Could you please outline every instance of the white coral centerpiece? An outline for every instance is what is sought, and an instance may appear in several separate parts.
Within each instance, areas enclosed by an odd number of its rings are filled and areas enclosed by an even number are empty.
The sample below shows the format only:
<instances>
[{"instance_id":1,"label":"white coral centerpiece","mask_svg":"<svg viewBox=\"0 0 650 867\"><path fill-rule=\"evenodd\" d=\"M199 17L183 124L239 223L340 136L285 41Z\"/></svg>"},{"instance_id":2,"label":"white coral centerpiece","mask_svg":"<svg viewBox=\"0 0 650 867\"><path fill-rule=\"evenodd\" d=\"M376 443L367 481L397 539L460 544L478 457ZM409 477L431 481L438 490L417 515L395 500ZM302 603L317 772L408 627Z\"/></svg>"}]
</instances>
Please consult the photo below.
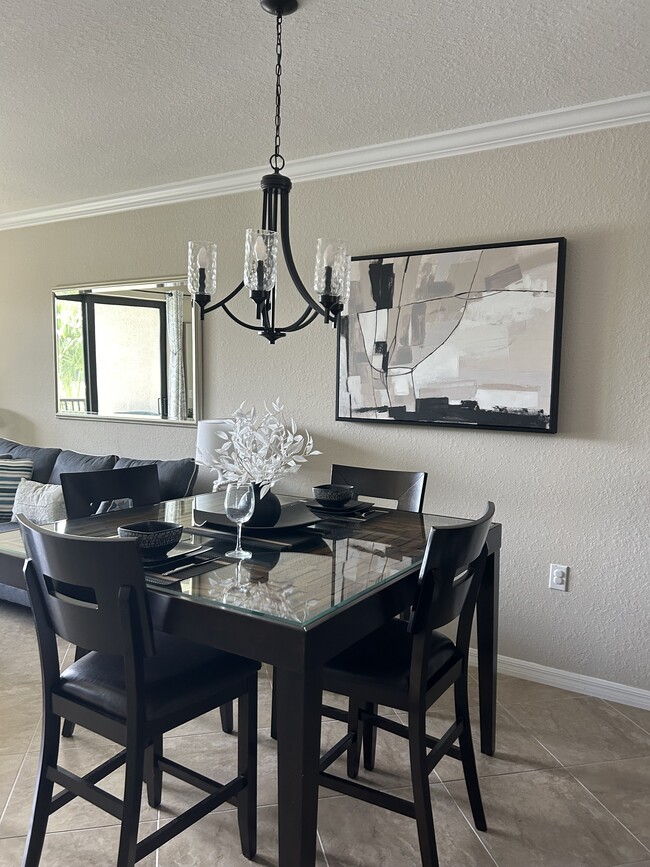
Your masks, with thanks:
<instances>
[{"instance_id":1,"label":"white coral centerpiece","mask_svg":"<svg viewBox=\"0 0 650 867\"><path fill-rule=\"evenodd\" d=\"M293 418L287 420L284 415L284 409L279 399L271 404L271 410L265 403L263 416L259 420L256 408L247 409L244 402L233 415L230 430L217 431L217 436L224 441L223 446L214 449L206 458L206 462L219 471L220 482L253 483L260 486L260 497L265 496L274 484L286 475L297 472L308 456L321 454L314 446L312 438L307 431L300 433Z\"/></svg>"}]
</instances>

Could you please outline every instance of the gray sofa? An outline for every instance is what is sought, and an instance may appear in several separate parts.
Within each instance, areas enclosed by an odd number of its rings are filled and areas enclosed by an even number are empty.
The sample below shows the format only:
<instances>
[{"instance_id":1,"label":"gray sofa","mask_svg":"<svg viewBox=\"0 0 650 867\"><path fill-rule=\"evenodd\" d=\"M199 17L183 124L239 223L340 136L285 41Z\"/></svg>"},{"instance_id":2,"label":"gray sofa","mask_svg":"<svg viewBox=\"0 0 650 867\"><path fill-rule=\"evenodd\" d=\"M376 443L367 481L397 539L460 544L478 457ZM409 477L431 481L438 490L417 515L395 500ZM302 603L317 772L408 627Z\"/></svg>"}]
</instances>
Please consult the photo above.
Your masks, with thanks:
<instances>
[{"instance_id":1,"label":"gray sofa","mask_svg":"<svg viewBox=\"0 0 650 867\"><path fill-rule=\"evenodd\" d=\"M162 500L173 499L190 495L193 491L197 476L197 465L192 458L176 460L155 460L124 458L113 455L90 455L62 449L30 446L0 437L0 455L7 455L14 459L26 459L33 462L32 481L50 484L60 484L60 473L116 469L153 463L157 465ZM25 605L29 604L22 573L22 563L19 559L0 552L0 598ZM18 523L0 520L0 533L18 529Z\"/></svg>"}]
</instances>

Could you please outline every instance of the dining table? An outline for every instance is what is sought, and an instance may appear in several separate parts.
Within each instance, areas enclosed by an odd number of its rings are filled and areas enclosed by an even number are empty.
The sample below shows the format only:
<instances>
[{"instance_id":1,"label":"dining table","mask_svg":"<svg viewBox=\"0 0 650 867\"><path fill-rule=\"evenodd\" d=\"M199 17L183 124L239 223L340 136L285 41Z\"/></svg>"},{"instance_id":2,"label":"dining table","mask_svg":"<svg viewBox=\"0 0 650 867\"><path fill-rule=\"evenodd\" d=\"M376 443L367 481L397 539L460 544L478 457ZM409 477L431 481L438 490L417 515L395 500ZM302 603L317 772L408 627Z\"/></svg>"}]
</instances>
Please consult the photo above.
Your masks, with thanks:
<instances>
[{"instance_id":1,"label":"dining table","mask_svg":"<svg viewBox=\"0 0 650 867\"><path fill-rule=\"evenodd\" d=\"M326 515L311 511L305 498L280 495L285 521L276 529L244 528L243 544L253 553L250 559L236 562L225 555L232 547L234 529L225 520L222 492L163 502L157 505L58 522L50 527L60 533L111 538L124 523L149 520L178 522L186 529L180 546L164 563L145 567L152 620L158 630L267 663L275 668L278 787L278 842L280 867L313 867L316 856L322 690L322 668L325 662L408 608L413 599L430 526L450 526L468 519L374 507L359 515ZM476 623L481 751L491 756L495 751L499 575L501 524L492 523L487 538L488 558L478 597ZM0 535L0 553L25 557L18 531Z\"/></svg>"}]
</instances>

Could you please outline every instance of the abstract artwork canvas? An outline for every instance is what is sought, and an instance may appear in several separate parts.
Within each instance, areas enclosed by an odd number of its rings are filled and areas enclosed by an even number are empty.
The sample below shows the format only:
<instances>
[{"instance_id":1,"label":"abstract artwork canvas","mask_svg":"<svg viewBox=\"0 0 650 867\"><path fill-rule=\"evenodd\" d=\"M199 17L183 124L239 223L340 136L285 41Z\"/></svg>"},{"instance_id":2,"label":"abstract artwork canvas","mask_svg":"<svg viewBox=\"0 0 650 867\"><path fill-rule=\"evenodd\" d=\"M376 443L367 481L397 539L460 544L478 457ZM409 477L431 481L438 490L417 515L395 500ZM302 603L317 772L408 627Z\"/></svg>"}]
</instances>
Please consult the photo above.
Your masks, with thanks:
<instances>
[{"instance_id":1,"label":"abstract artwork canvas","mask_svg":"<svg viewBox=\"0 0 650 867\"><path fill-rule=\"evenodd\" d=\"M337 420L417 424L556 433L565 248L564 237L507 243L356 257L352 261L350 298L339 328L337 375Z\"/></svg>"}]
</instances>

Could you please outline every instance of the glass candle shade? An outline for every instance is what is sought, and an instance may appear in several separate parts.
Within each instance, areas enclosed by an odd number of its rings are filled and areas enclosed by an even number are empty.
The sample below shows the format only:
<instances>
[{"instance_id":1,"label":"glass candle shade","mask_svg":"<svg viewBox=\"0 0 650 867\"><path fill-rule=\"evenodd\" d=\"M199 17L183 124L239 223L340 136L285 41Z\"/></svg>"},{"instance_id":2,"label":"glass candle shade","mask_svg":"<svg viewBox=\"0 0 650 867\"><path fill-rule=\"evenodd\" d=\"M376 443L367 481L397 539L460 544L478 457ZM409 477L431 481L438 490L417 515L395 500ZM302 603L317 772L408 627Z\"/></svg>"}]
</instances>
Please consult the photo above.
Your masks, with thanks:
<instances>
[{"instance_id":1,"label":"glass candle shade","mask_svg":"<svg viewBox=\"0 0 650 867\"><path fill-rule=\"evenodd\" d=\"M244 284L249 291L250 297L259 302L270 293L276 284L277 266L278 237L275 231L263 229L246 229L244 275Z\"/></svg>"},{"instance_id":2,"label":"glass candle shade","mask_svg":"<svg viewBox=\"0 0 650 867\"><path fill-rule=\"evenodd\" d=\"M217 245L211 242L197 241L189 241L188 246L188 289L193 298L197 296L211 297L217 293Z\"/></svg>"},{"instance_id":3,"label":"glass candle shade","mask_svg":"<svg viewBox=\"0 0 650 867\"><path fill-rule=\"evenodd\" d=\"M317 243L316 261L314 279L314 290L319 296L325 307L334 303L343 305L349 297L350 281L350 260L347 254L345 245L340 241L322 238Z\"/></svg>"}]
</instances>

